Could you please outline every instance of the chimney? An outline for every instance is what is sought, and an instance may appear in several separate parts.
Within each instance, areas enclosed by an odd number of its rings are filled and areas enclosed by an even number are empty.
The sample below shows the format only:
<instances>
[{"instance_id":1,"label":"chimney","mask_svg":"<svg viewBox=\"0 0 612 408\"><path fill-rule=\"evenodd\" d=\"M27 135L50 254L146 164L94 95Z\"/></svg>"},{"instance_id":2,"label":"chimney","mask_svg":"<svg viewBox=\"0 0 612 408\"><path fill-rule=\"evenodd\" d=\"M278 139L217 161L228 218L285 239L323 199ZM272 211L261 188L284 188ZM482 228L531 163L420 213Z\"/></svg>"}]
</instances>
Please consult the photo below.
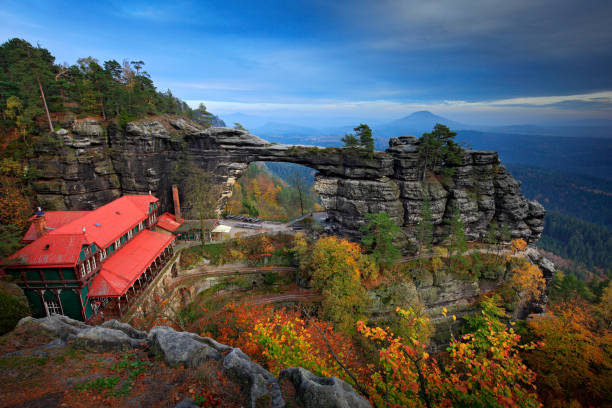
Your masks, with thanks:
<instances>
[{"instance_id":1,"label":"chimney","mask_svg":"<svg viewBox=\"0 0 612 408\"><path fill-rule=\"evenodd\" d=\"M182 219L181 216L181 211L179 199L178 189L177 185L172 185L172 190L174 205L175 217L178 222Z\"/></svg>"},{"instance_id":2,"label":"chimney","mask_svg":"<svg viewBox=\"0 0 612 408\"><path fill-rule=\"evenodd\" d=\"M46 227L47 227L46 220L44 213L45 212L39 211L33 221L36 233L37 238L41 237L47 232Z\"/></svg>"}]
</instances>

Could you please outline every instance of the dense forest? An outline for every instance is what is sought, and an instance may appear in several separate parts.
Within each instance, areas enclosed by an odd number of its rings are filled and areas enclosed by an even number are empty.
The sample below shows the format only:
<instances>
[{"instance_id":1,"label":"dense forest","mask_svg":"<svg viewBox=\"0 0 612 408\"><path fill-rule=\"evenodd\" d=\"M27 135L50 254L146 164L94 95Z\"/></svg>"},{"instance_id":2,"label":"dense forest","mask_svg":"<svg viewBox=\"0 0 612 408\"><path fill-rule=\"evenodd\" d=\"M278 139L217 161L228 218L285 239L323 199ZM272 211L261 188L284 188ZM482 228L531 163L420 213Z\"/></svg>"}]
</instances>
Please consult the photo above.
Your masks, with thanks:
<instances>
[{"instance_id":1,"label":"dense forest","mask_svg":"<svg viewBox=\"0 0 612 408\"><path fill-rule=\"evenodd\" d=\"M244 214L270 220L287 220L312 211L319 211L321 208L312 190L312 170L303 166L293 165L286 163L263 163L258 162L250 164L233 188L232 196L226 205L225 212L232 214ZM272 167L274 173L281 176L274 176L268 167Z\"/></svg>"},{"instance_id":2,"label":"dense forest","mask_svg":"<svg viewBox=\"0 0 612 408\"><path fill-rule=\"evenodd\" d=\"M612 234L609 229L599 225L587 222L575 217L553 211L546 214L544 234L538 243L539 247L584 265L589 268L595 268L612 269Z\"/></svg>"},{"instance_id":3,"label":"dense forest","mask_svg":"<svg viewBox=\"0 0 612 408\"><path fill-rule=\"evenodd\" d=\"M521 191L526 197L540 201L548 211L556 211L576 217L589 222L612 228L612 185L612 181L605 179L555 170L519 164L508 164L506 166L511 174L517 179L521 181Z\"/></svg>"},{"instance_id":4,"label":"dense forest","mask_svg":"<svg viewBox=\"0 0 612 408\"><path fill-rule=\"evenodd\" d=\"M71 118L94 117L103 121L115 121L120 125L147 115L166 114L176 114L193 118L203 122L216 120L203 105L195 112L184 102L173 96L170 90L159 92L145 68L145 61L125 59L121 62L110 60L101 62L91 56L79 58L74 65L56 64L54 56L46 49L19 39L11 39L0 46L0 129L3 146L18 138L27 144L33 136L56 129L58 122L64 122Z\"/></svg>"}]
</instances>

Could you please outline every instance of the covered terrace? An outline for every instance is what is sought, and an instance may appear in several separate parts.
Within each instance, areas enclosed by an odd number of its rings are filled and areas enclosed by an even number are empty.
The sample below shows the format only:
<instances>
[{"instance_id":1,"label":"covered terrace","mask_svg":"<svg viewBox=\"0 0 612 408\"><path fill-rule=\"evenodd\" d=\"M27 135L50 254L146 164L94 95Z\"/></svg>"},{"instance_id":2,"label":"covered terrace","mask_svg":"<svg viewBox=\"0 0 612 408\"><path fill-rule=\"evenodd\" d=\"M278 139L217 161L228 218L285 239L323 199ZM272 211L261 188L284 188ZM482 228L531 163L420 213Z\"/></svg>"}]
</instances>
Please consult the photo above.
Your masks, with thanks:
<instances>
[{"instance_id":1,"label":"covered terrace","mask_svg":"<svg viewBox=\"0 0 612 408\"><path fill-rule=\"evenodd\" d=\"M94 279L88 293L88 297L94 310L93 320L104 320L115 317L121 317L149 282L153 280L163 268L174 253L174 236L148 230L144 230L107 260L98 274Z\"/></svg>"}]
</instances>

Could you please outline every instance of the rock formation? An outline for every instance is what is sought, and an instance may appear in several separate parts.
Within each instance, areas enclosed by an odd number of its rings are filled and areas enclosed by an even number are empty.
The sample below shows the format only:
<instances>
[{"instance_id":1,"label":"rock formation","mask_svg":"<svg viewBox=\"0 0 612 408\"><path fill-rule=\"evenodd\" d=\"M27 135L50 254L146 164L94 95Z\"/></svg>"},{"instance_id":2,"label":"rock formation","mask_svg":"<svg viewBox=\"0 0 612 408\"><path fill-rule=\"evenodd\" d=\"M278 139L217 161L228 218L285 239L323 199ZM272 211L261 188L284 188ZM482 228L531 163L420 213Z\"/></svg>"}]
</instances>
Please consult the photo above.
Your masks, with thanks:
<instances>
[{"instance_id":1,"label":"rock formation","mask_svg":"<svg viewBox=\"0 0 612 408\"><path fill-rule=\"evenodd\" d=\"M210 338L202 337L190 332L178 332L167 326L156 326L148 333L136 329L126 324L114 320L108 321L100 326L91 326L61 315L52 315L41 319L25 318L19 322L19 326L30 325L56 338L52 342L33 351L34 355L44 355L47 348L69 344L73 347L95 353L118 351L127 351L134 348L142 348L149 349L149 354L162 359L170 366L196 367L208 360L220 361L225 372L245 387L249 405L253 408L263 406L274 408L283 408L286 404L278 381L286 377L296 388L296 397L306 408L323 407L351 407L366 408L371 406L367 400L355 392L349 384L335 377L319 377L302 368L290 368L282 371L279 379L252 360L239 349L221 344ZM177 407L187 407L196 406L192 400L187 399L180 402Z\"/></svg>"},{"instance_id":2,"label":"rock formation","mask_svg":"<svg viewBox=\"0 0 612 408\"><path fill-rule=\"evenodd\" d=\"M468 239L483 239L492 220L509 228L513 238L521 237L532 243L539 238L543 229L544 208L538 202L526 200L520 193L520 183L513 178L500 163L497 152L462 150L462 162L448 178L430 172L423 177L423 167L418 154L418 140L413 137L394 138L385 152L366 153L342 149L283 145L267 142L245 131L228 128L203 129L182 119L162 118L155 120L143 120L130 123L123 130L112 124L105 128L95 121L87 119L72 122L68 128L55 132L54 139L37 145L37 155L29 164L39 170L40 177L32 186L46 209L91 209L123 194L145 193L150 191L161 199L163 208L171 211L171 183L181 183L181 170L190 163L214 174L217 183L223 186L219 204L220 209L229 195L233 184L252 161L272 161L298 163L317 170L315 188L339 233L354 236L358 235L366 213L386 212L411 235L411 227L418 224L423 200L429 200L434 217L436 239L444 238L445 222L457 212L463 221ZM189 212L190 203L181 196L185 211Z\"/></svg>"}]
</instances>

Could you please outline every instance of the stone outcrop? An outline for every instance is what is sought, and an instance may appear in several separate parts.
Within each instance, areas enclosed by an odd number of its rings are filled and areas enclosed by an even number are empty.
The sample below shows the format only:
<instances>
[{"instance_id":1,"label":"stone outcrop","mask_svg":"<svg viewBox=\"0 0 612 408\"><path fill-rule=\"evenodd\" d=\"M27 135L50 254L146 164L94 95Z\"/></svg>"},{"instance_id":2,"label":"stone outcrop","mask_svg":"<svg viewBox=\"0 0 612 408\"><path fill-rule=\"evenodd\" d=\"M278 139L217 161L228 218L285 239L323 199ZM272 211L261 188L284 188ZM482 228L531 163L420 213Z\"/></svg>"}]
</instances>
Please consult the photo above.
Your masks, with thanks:
<instances>
[{"instance_id":1,"label":"stone outcrop","mask_svg":"<svg viewBox=\"0 0 612 408\"><path fill-rule=\"evenodd\" d=\"M384 212L405 228L406 236L414 238L410 230L419 222L423 202L427 199L432 209L436 239L444 239L447 221L456 213L460 215L469 239L482 239L493 221L509 228L513 238L521 237L530 242L537 240L543 229L544 208L539 203L526 200L520 193L520 185L501 164L496 152L463 150L461 164L453 169L453 175L444 177L434 172L425 174L418 152L418 140L413 137L393 138L387 151L371 154L338 148L320 148L309 146L293 146L270 143L245 131L227 128L202 129L198 125L179 118L133 121L122 129L111 123L107 128L92 120L75 120L68 128L55 132L54 139L38 145L37 156L30 164L39 170L40 178L31 185L47 209L92 209L121 195L151 192L161 198L163 210L172 210L171 184L184 182L185 170L190 164L214 173L216 183L222 186L219 209L231 194L232 185L252 161L292 162L316 169L315 188L338 233L356 237L367 213ZM189 215L191 205L181 187L183 210Z\"/></svg>"},{"instance_id":2,"label":"stone outcrop","mask_svg":"<svg viewBox=\"0 0 612 408\"><path fill-rule=\"evenodd\" d=\"M253 361L239 349L221 344L210 338L202 337L190 332L178 332L171 328L163 326L156 326L147 334L121 322L109 321L100 326L91 326L61 315L54 315L36 320L30 317L22 319L18 325L36 325L56 339L35 351L43 356L46 349L72 343L73 347L87 350L92 352L125 351L135 347L150 347L149 353L160 357L170 366L196 367L210 359L221 361L224 371L246 387L250 407L262 407L281 408L286 406L278 379L271 373ZM318 377L309 371L302 368L290 368L281 373L280 379L287 378L294 384L296 391L295 397L307 407L370 408L369 402L354 391L351 386L337 378ZM192 399L184 399L176 407L187 407L196 406Z\"/></svg>"},{"instance_id":3,"label":"stone outcrop","mask_svg":"<svg viewBox=\"0 0 612 408\"><path fill-rule=\"evenodd\" d=\"M335 377L321 378L302 368L296 367L287 369L282 370L279 377L288 379L292 382L296 389L298 398L305 408L347 408L351 407L360 408L366 408L370 407L369 402L364 398L356 393L350 385L343 381Z\"/></svg>"}]
</instances>

